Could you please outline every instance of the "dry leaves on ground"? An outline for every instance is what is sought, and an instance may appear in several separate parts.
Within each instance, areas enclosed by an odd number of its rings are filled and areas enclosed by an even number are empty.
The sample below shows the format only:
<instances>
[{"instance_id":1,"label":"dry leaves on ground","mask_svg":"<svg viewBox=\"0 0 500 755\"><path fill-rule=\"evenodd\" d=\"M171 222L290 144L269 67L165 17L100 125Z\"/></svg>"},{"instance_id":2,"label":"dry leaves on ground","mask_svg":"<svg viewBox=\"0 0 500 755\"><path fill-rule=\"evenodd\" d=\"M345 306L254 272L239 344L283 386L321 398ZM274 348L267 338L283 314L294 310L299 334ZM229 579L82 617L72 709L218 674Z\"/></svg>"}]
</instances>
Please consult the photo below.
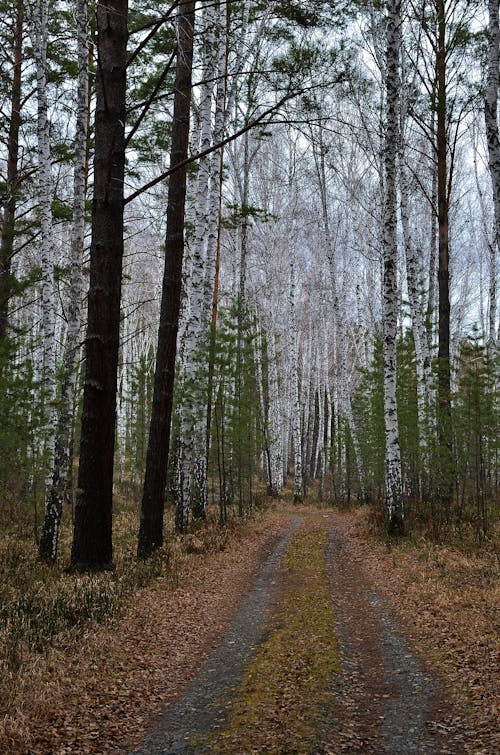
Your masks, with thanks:
<instances>
[{"instance_id":1,"label":"dry leaves on ground","mask_svg":"<svg viewBox=\"0 0 500 755\"><path fill-rule=\"evenodd\" d=\"M402 619L408 635L431 668L436 670L449 694L463 714L449 724L455 729L460 727L468 731L468 739L475 742L472 752L488 754L500 751L499 688L500 673L499 622L500 586L497 554L486 550L468 554L457 547L434 544L421 538L417 543L404 539L388 550L386 544L374 539L367 523L366 509L349 514L354 558L362 560L376 587Z\"/></svg>"},{"instance_id":2,"label":"dry leaves on ground","mask_svg":"<svg viewBox=\"0 0 500 755\"><path fill-rule=\"evenodd\" d=\"M123 617L102 626L89 626L78 644L71 642L65 647L49 650L44 658L38 657L25 667L19 677L15 695L0 732L0 752L61 755L65 753L105 753L125 751L138 741L165 705L184 688L207 656L224 634L260 562L285 527L286 516L270 514L235 531L221 552L187 554L179 552L176 564L177 588L170 578L156 580L148 587L138 592Z\"/></svg>"}]
</instances>

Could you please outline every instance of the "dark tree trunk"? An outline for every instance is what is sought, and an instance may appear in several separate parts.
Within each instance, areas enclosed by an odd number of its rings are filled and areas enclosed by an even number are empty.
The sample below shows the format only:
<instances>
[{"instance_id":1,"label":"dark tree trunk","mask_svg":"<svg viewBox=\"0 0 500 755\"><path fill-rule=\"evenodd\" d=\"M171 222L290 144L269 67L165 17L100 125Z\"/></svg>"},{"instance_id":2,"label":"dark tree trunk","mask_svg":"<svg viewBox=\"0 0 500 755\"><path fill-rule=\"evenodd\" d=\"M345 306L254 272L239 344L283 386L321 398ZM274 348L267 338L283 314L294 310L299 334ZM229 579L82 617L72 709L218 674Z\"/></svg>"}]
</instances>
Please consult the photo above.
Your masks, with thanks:
<instances>
[{"instance_id":1,"label":"dark tree trunk","mask_svg":"<svg viewBox=\"0 0 500 755\"><path fill-rule=\"evenodd\" d=\"M17 200L18 180L19 133L21 121L20 111L21 107L22 32L23 28L23 2L17 2L13 34L13 71L11 95L11 111L8 136L6 199L3 208L3 217L0 250L0 346L8 337L9 313L9 301L12 293L11 262L14 250L15 217Z\"/></svg>"},{"instance_id":2,"label":"dark tree trunk","mask_svg":"<svg viewBox=\"0 0 500 755\"><path fill-rule=\"evenodd\" d=\"M141 508L141 519L138 542L138 556L144 558L163 545L163 521L172 410L177 336L181 294L181 281L184 246L184 227L186 184L186 164L171 174L169 182L167 210L167 227L165 247L165 259L152 410L146 463L145 478ZM186 160L188 156L192 73L193 39L195 12L195 0L185 0L179 5L178 28L178 51L177 55L170 163L172 167Z\"/></svg>"},{"instance_id":3,"label":"dark tree trunk","mask_svg":"<svg viewBox=\"0 0 500 755\"><path fill-rule=\"evenodd\" d=\"M95 131L94 184L90 277L84 389L78 485L71 561L74 569L104 569L112 566L112 500L116 407L117 369L119 345L120 306L123 248L124 174L125 154L124 128L125 118L127 25L128 0L110 0L104 5L99 5L97 12L97 35L98 62Z\"/></svg>"},{"instance_id":4,"label":"dark tree trunk","mask_svg":"<svg viewBox=\"0 0 500 755\"><path fill-rule=\"evenodd\" d=\"M438 294L439 298L438 317L438 405L437 409L439 458L439 495L448 517L452 493L451 404L450 363L450 310L449 287L449 229L448 225L449 205L449 187L447 163L447 135L446 44L445 34L446 30L445 0L436 0L438 32L436 63L437 97L437 131L436 138L438 214Z\"/></svg>"}]
</instances>

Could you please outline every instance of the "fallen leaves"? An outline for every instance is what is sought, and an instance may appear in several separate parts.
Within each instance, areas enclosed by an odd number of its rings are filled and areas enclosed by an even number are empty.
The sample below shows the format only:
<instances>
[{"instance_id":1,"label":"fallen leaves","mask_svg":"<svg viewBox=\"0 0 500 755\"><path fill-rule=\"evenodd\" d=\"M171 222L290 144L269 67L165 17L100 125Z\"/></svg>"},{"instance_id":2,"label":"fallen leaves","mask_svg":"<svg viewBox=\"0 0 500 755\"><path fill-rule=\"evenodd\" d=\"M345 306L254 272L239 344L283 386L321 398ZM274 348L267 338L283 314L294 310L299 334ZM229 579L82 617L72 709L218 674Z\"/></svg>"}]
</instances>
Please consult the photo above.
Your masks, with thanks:
<instances>
[{"instance_id":1,"label":"fallen leaves","mask_svg":"<svg viewBox=\"0 0 500 755\"><path fill-rule=\"evenodd\" d=\"M126 751L141 738L165 705L181 692L227 629L239 603L261 560L281 533L287 517L272 514L249 524L224 541L224 553L217 542L217 551L191 555L179 553L176 561L177 579L160 578L136 593L123 617L99 626L87 625L81 637L68 640L65 647L50 647L44 657L34 657L17 676L9 709L0 722L0 752L60 755L67 753L111 753ZM203 549L208 552L213 539L209 533ZM203 533L196 538L203 543Z\"/></svg>"},{"instance_id":2,"label":"fallen leaves","mask_svg":"<svg viewBox=\"0 0 500 755\"><path fill-rule=\"evenodd\" d=\"M500 596L498 560L495 554L487 551L469 555L449 545L438 545L422 539L415 543L404 539L394 545L390 554L384 545L369 536L365 511L360 510L346 516L356 558L362 560L376 587L400 617L416 647L429 666L438 673L459 714L448 723L452 731L464 731L464 751L478 754L500 752L499 721L498 715L500 667L499 642L500 633L499 614Z\"/></svg>"}]
</instances>

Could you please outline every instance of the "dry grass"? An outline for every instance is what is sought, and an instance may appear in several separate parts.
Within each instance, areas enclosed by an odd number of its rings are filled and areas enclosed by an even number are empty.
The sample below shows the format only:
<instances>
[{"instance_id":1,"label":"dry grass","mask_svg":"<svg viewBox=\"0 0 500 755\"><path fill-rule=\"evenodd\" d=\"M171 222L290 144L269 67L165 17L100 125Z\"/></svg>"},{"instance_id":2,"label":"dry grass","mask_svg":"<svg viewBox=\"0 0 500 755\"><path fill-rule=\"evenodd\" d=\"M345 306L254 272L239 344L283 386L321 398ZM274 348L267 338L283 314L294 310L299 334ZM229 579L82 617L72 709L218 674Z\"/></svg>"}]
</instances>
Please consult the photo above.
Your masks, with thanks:
<instances>
[{"instance_id":1,"label":"dry grass","mask_svg":"<svg viewBox=\"0 0 500 755\"><path fill-rule=\"evenodd\" d=\"M368 564L377 588L386 597L403 620L409 635L423 656L438 673L446 689L464 715L460 725L467 729L476 743L475 753L500 751L499 731L500 627L500 573L498 557L493 542L479 551L471 543L437 544L422 537L401 540L392 544L391 550L377 538L366 510L359 510L354 514L352 527L364 559Z\"/></svg>"},{"instance_id":2,"label":"dry grass","mask_svg":"<svg viewBox=\"0 0 500 755\"><path fill-rule=\"evenodd\" d=\"M246 583L258 563L260 549L277 534L283 518L269 517L246 523L233 522L221 530L211 516L192 537L172 537L152 560L136 563L135 554L138 519L136 506L120 499L114 516L115 572L82 576L67 573L71 532L70 521L64 524L59 562L51 568L39 562L34 544L10 531L0 542L0 752L19 753L111 752L145 728L147 721L194 673L215 636L224 631ZM172 532L171 522L167 523L167 531Z\"/></svg>"}]
</instances>

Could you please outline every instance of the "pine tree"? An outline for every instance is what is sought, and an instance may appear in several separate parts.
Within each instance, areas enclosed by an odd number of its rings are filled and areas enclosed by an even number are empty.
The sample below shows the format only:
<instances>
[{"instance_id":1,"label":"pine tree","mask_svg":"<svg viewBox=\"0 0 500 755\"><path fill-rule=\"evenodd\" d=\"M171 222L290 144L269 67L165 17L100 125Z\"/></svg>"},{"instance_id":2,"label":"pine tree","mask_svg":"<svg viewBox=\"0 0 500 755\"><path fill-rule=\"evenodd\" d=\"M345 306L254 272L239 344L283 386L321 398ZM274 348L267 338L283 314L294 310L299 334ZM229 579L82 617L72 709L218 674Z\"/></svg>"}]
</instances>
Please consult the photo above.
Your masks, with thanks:
<instances>
[{"instance_id":1,"label":"pine tree","mask_svg":"<svg viewBox=\"0 0 500 755\"><path fill-rule=\"evenodd\" d=\"M118 359L119 349L120 307L123 248L126 82L128 0L111 0L105 6L99 5L97 11L97 56L99 60L95 125L94 181L90 277L87 331L85 345L85 373L80 445L80 459L71 562L75 569L106 569L112 566L112 507Z\"/></svg>"},{"instance_id":2,"label":"pine tree","mask_svg":"<svg viewBox=\"0 0 500 755\"><path fill-rule=\"evenodd\" d=\"M163 516L173 401L176 349L181 294L186 186L186 166L184 165L172 174L169 184L167 211L167 229L165 245L165 267L164 271L151 420L149 434L144 487L141 506L141 519L138 542L138 557L146 557L163 544ZM181 1L177 20L178 30L178 44L170 161L172 167L186 159L188 155L195 4L193 0Z\"/></svg>"}]
</instances>

